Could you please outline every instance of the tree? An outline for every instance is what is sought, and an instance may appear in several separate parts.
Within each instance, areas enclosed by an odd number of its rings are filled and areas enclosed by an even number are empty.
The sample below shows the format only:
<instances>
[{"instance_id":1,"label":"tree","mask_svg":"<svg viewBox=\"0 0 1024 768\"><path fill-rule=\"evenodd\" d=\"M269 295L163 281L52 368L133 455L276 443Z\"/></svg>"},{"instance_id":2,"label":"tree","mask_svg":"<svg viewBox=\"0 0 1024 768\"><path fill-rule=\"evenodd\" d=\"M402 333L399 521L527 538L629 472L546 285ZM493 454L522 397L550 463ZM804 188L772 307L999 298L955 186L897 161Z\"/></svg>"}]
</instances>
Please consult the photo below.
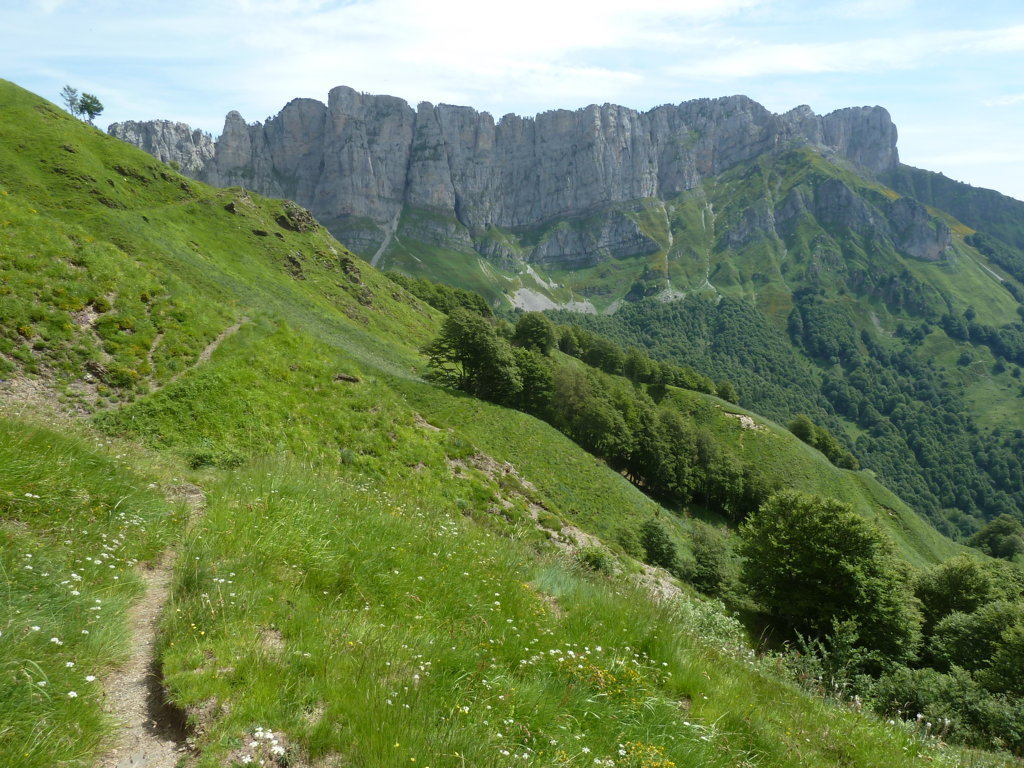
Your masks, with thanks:
<instances>
[{"instance_id":1,"label":"tree","mask_svg":"<svg viewBox=\"0 0 1024 768\"><path fill-rule=\"evenodd\" d=\"M78 103L78 114L87 116L87 121L91 124L96 117L103 112L104 107L95 95L88 93L83 93Z\"/></svg>"},{"instance_id":2,"label":"tree","mask_svg":"<svg viewBox=\"0 0 1024 768\"><path fill-rule=\"evenodd\" d=\"M1004 633L1015 625L1024 622L1024 603L1017 601L998 600L981 606L973 613L952 612L937 623L929 643L929 650L936 668L945 671L954 665L970 671L974 671L987 667L1002 648Z\"/></svg>"},{"instance_id":3,"label":"tree","mask_svg":"<svg viewBox=\"0 0 1024 768\"><path fill-rule=\"evenodd\" d=\"M576 357L580 355L580 346L577 334L576 329L570 326L561 326L558 337L558 345L560 350L568 355Z\"/></svg>"},{"instance_id":4,"label":"tree","mask_svg":"<svg viewBox=\"0 0 1024 768\"><path fill-rule=\"evenodd\" d=\"M686 577L697 589L706 594L714 596L720 595L725 589L729 581L729 546L723 532L709 524L693 520L691 531L691 544L695 561L688 569Z\"/></svg>"},{"instance_id":5,"label":"tree","mask_svg":"<svg viewBox=\"0 0 1024 768\"><path fill-rule=\"evenodd\" d=\"M1024 664L1020 663L1024 655L1024 621L1019 621L1003 633L1000 646L992 660L991 666L982 677L982 681L991 691L1003 691L1018 697L1024 696Z\"/></svg>"},{"instance_id":6,"label":"tree","mask_svg":"<svg viewBox=\"0 0 1024 768\"><path fill-rule=\"evenodd\" d=\"M983 604L1004 596L998 585L995 571L987 567L977 560L966 555L959 555L929 569L919 576L915 585L915 592L923 607L924 616L929 627L945 616L954 612L971 613Z\"/></svg>"},{"instance_id":7,"label":"tree","mask_svg":"<svg viewBox=\"0 0 1024 768\"><path fill-rule=\"evenodd\" d=\"M504 404L510 404L522 388L522 382L511 347L508 342L498 336L493 326L480 315L460 307L453 309L444 323L438 337L423 349L437 378L481 398Z\"/></svg>"},{"instance_id":8,"label":"tree","mask_svg":"<svg viewBox=\"0 0 1024 768\"><path fill-rule=\"evenodd\" d=\"M513 341L517 346L536 351L544 355L549 355L556 342L556 335L554 326L548 317L539 312L527 312L521 316L516 324Z\"/></svg>"},{"instance_id":9,"label":"tree","mask_svg":"<svg viewBox=\"0 0 1024 768\"><path fill-rule=\"evenodd\" d=\"M822 636L830 631L836 621L855 620L861 643L893 660L910 660L920 641L920 620L889 543L877 528L854 513L849 505L835 500L786 490L773 494L742 527L740 550L745 559L743 577L753 596L793 629Z\"/></svg>"},{"instance_id":10,"label":"tree","mask_svg":"<svg viewBox=\"0 0 1024 768\"><path fill-rule=\"evenodd\" d=\"M678 559L676 547L665 528L656 520L649 519L642 524L640 531L641 543L643 547L645 561L653 565L662 567L672 573L678 571Z\"/></svg>"},{"instance_id":11,"label":"tree","mask_svg":"<svg viewBox=\"0 0 1024 768\"><path fill-rule=\"evenodd\" d=\"M991 521L967 540L967 544L977 548L992 557L1012 560L1017 554L1024 553L1024 527L1019 521L1007 514L1002 514Z\"/></svg>"},{"instance_id":12,"label":"tree","mask_svg":"<svg viewBox=\"0 0 1024 768\"><path fill-rule=\"evenodd\" d=\"M549 420L554 388L552 364L550 359L532 350L518 347L513 349L514 357L522 382L522 389L517 400L517 408L546 420Z\"/></svg>"},{"instance_id":13,"label":"tree","mask_svg":"<svg viewBox=\"0 0 1024 768\"><path fill-rule=\"evenodd\" d=\"M69 85L65 85L61 92L61 98L67 110L73 115L78 116L80 113L80 100L78 90Z\"/></svg>"},{"instance_id":14,"label":"tree","mask_svg":"<svg viewBox=\"0 0 1024 768\"><path fill-rule=\"evenodd\" d=\"M734 404L738 403L739 397L735 387L731 381L722 379L716 385L716 395L720 398L726 401Z\"/></svg>"},{"instance_id":15,"label":"tree","mask_svg":"<svg viewBox=\"0 0 1024 768\"><path fill-rule=\"evenodd\" d=\"M648 382L651 372L651 360L641 351L635 348L630 348L626 354L623 369L624 375L633 382Z\"/></svg>"}]
</instances>

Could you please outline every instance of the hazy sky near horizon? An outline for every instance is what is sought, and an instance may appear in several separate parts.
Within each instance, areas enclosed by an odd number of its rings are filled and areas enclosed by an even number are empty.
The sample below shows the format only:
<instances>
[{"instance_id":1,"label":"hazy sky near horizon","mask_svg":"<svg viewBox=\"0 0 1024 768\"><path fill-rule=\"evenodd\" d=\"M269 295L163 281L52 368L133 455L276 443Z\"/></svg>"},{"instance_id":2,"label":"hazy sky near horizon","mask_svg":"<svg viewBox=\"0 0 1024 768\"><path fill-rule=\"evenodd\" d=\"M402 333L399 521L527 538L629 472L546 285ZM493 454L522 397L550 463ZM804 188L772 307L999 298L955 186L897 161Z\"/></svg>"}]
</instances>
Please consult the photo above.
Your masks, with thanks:
<instances>
[{"instance_id":1,"label":"hazy sky near horizon","mask_svg":"<svg viewBox=\"0 0 1024 768\"><path fill-rule=\"evenodd\" d=\"M696 98L744 93L777 113L805 103L821 114L846 106L883 105L899 128L901 160L1024 200L1024 0L617 0L524 0L500 5L468 0L81 0L0 0L0 26L5 32L0 57L0 75L57 103L64 83L97 95L107 108L97 123L154 118L178 120L219 135L226 112L235 108L250 122L267 119L296 96L326 100L328 89L343 84L362 91L396 95L414 104L424 101L469 105L499 117L610 102L641 110Z\"/></svg>"}]
</instances>

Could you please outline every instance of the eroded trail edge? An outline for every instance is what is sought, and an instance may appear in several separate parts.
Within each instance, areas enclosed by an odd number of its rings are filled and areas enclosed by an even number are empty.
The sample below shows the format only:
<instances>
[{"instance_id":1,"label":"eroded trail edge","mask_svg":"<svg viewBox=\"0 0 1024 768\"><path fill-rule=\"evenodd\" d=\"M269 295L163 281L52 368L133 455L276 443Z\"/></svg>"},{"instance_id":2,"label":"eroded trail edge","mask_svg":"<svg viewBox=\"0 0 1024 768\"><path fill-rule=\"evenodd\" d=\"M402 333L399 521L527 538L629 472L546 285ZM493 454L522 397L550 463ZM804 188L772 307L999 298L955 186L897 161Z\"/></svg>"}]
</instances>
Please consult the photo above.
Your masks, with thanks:
<instances>
[{"instance_id":1,"label":"eroded trail edge","mask_svg":"<svg viewBox=\"0 0 1024 768\"><path fill-rule=\"evenodd\" d=\"M100 759L99 768L176 768L183 753L188 750L185 713L168 703L156 651L156 638L161 615L169 596L176 553L169 549L155 566L141 569L140 574L145 586L145 594L129 611L129 624L131 635L131 655L125 665L111 673L105 682L106 711L120 723L113 747ZM187 504L193 521L205 508L205 495L197 486L186 484L168 490L169 500Z\"/></svg>"}]
</instances>

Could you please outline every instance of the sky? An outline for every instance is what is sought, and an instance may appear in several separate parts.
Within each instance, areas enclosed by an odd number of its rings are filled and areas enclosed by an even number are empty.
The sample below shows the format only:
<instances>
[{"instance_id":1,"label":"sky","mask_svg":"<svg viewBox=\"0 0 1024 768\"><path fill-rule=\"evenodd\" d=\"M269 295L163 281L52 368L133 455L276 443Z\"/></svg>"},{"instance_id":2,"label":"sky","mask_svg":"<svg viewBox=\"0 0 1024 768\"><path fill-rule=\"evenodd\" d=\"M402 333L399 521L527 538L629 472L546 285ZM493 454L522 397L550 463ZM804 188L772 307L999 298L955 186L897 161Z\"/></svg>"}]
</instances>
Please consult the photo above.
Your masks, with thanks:
<instances>
[{"instance_id":1,"label":"sky","mask_svg":"<svg viewBox=\"0 0 1024 768\"><path fill-rule=\"evenodd\" d=\"M0 0L0 75L57 103L64 84L97 95L106 108L96 124L133 119L171 119L220 135L226 112L237 109L250 122L266 120L296 96L326 100L329 88L345 84L360 91L399 96L414 105L422 101L467 105L499 117L510 112L526 116L557 108L577 109L592 103L618 103L641 111L696 98L745 94L777 113L805 103L820 115L845 106L880 105L888 109L898 129L901 161L1024 200L1024 0L586 0L519 0L507 3L461 0Z\"/></svg>"}]
</instances>

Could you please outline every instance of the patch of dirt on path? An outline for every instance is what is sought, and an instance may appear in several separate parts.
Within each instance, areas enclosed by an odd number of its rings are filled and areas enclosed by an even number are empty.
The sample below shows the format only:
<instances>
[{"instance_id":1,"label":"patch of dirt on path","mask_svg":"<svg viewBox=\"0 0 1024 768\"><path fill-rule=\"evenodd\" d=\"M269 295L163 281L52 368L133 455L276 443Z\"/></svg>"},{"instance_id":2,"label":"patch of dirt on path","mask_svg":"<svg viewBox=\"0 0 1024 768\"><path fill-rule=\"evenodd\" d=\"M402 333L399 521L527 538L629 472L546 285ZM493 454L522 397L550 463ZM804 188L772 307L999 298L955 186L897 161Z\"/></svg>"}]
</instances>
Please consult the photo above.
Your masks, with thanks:
<instances>
[{"instance_id":1,"label":"patch of dirt on path","mask_svg":"<svg viewBox=\"0 0 1024 768\"><path fill-rule=\"evenodd\" d=\"M100 759L98 768L176 768L184 753L188 751L186 713L168 703L160 669L155 653L156 636L161 613L169 595L175 557L173 551L168 550L159 564L140 572L145 585L144 597L130 610L131 656L125 665L111 674L104 682L106 711L122 724L116 735L116 745ZM205 496L199 487L187 483L167 489L168 501L187 503L193 519L201 513L205 505Z\"/></svg>"},{"instance_id":2,"label":"patch of dirt on path","mask_svg":"<svg viewBox=\"0 0 1024 768\"><path fill-rule=\"evenodd\" d=\"M98 764L102 768L175 768L186 747L185 714L167 704L160 672L154 654L157 628L161 611L168 597L174 557L168 556L156 567L141 574L147 588L144 597L132 608L129 617L132 634L132 650L130 660L105 681L106 710L123 724L117 735L117 746L105 755Z\"/></svg>"}]
</instances>

